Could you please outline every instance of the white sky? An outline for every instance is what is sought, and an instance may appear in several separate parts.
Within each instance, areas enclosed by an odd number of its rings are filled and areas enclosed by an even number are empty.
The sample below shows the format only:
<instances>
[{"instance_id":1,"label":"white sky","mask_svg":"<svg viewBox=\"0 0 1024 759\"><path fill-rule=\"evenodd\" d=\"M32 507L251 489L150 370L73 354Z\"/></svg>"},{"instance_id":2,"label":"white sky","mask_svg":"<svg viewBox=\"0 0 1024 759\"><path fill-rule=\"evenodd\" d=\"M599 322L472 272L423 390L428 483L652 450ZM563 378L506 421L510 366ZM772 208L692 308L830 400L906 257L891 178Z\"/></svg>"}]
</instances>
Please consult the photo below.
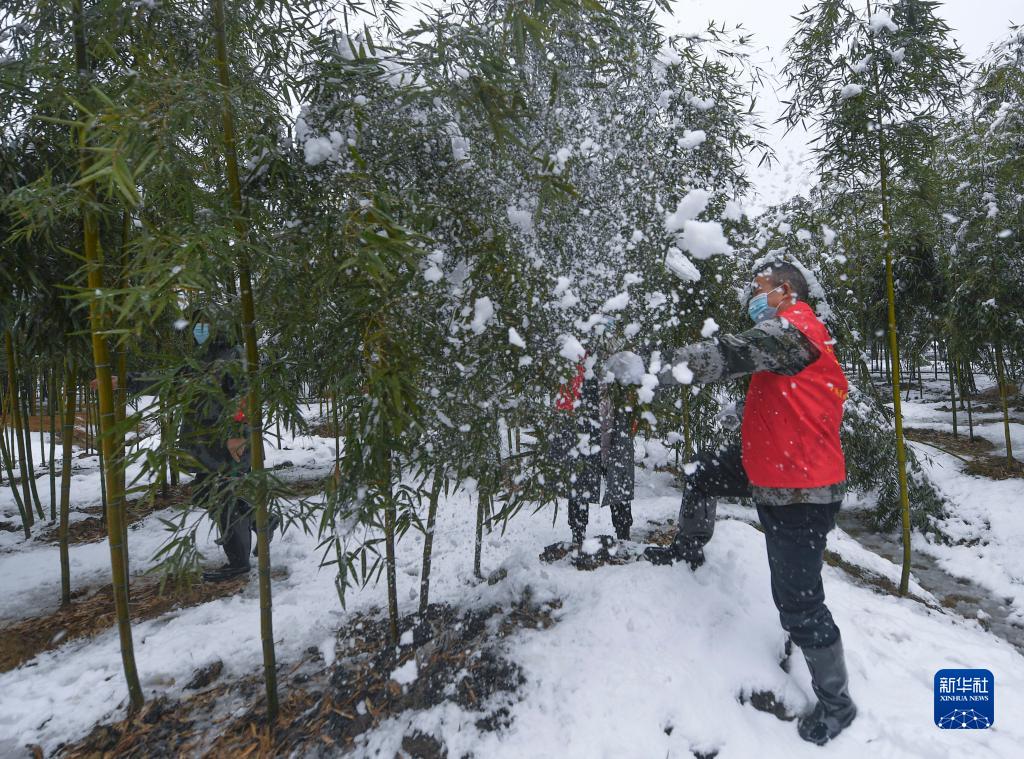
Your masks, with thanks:
<instances>
[{"instance_id":1,"label":"white sky","mask_svg":"<svg viewBox=\"0 0 1024 759\"><path fill-rule=\"evenodd\" d=\"M781 68L784 46L795 26L793 16L810 3L806 0L674 0L674 18L665 19L666 32L699 31L712 19L730 26L740 23L753 35L753 59L772 75ZM783 128L774 125L764 138L776 151L778 162L770 169L750 167L757 195L750 199L751 210L759 210L798 194L805 194L815 180L814 168L809 157L807 134L796 130L783 139ZM945 18L968 59L976 59L984 54L990 44L1003 38L1008 32L1011 21L1024 22L1024 6L1020 0L948 0L937 11ZM758 97L758 110L766 127L781 114L782 107L773 88L768 88Z\"/></svg>"}]
</instances>

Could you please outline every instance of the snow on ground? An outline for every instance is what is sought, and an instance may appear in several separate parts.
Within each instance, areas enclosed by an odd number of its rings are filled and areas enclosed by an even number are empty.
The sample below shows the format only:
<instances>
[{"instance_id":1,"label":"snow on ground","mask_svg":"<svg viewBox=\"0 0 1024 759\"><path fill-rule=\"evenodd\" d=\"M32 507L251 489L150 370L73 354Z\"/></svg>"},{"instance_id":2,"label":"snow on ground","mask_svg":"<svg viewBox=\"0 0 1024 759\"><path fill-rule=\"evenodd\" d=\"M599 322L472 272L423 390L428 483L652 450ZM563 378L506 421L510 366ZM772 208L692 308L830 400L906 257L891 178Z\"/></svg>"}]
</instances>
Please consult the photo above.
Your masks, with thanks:
<instances>
[{"instance_id":1,"label":"snow on ground","mask_svg":"<svg viewBox=\"0 0 1024 759\"><path fill-rule=\"evenodd\" d=\"M22 532L0 531L0 577L4 578L5 592L0 595L0 622L46 613L56 608L60 599L60 570L57 545L35 539L45 530L38 521L33 532L33 539L25 544ZM290 463L293 468L282 472L282 477L293 477L299 474L310 478L329 470L334 460L333 441L318 437L282 435L280 449L274 436L267 439L267 467ZM104 541L73 546L70 553L71 590L109 581L110 557L108 544ZM153 566L152 556L165 542L167 535L159 520L172 517L176 512L168 510L156 513L129 528L133 571L144 572ZM101 493L98 463L95 455L79 459L80 450L76 449L73 455L77 470L72 475L70 506L72 523L87 516L80 509L100 503ZM17 508L9 487L5 485L0 491L0 515L20 526ZM37 485L45 513L49 513L48 480L40 478ZM218 555L208 528L202 528L198 535L209 547L208 556ZM139 464L128 466L127 479L130 484L142 468ZM38 463L39 438L33 435L34 460ZM189 482L190 476L183 473L181 482ZM138 484L149 481L143 477ZM206 527L213 527L207 520Z\"/></svg>"},{"instance_id":2,"label":"snow on ground","mask_svg":"<svg viewBox=\"0 0 1024 759\"><path fill-rule=\"evenodd\" d=\"M690 757L693 751L718 751L718 758L823 756L796 736L795 725L740 703L740 694L769 689L792 712L805 708L812 698L806 668L797 652L788 675L779 665L784 639L771 598L764 544L749 508L725 504L706 565L697 572L638 563L579 572L566 563L544 564L536 556L545 545L566 537L564 509L553 526L550 512L517 517L502 536L496 530L484 543L484 572L504 567L508 577L492 586L473 581L471 556L476 501L460 490L442 503L435 536L432 600L461 606L511 601L529 591L537 602L557 598L564 602L551 629L519 631L504 642L507 656L522 667L527 681L511 710L512 726L498 733L478 732L471 715L450 704L392 719L364 737L359 755L393 757L404 735L414 726L445 739L450 756L523 757ZM845 636L853 694L862 711L855 724L827 750L829 756L860 758L867 746L878 757L1014 757L1024 743L1024 726L1012 716L1024 712L1024 656L971 621L860 586L841 570L825 567L827 600ZM116 630L91 639L70 642L0 676L0 756L17 756L26 743L40 743L47 751L88 731L96 722L122 716L125 695ZM258 672L261 665L257 584L252 581L240 595L173 612L133 627L137 661L147 697L182 694L182 687L196 669L221 658L227 678ZM345 612L337 601L332 570L317 568L317 539L294 529L274 540L273 564L288 574L274 583L274 620L279 662L286 665L311 645L330 652L337 631L355 614L384 606L383 586L350 593ZM1013 585L1011 548L1024 520L1012 518L1024 485L980 482L936 458L945 467L942 487L960 506L958 516L978 531L990 519L978 568L998 569ZM951 667L988 668L996 674L996 724L987 731L942 732L932 724L932 680L937 669ZM32 541L0 553L0 576L5 577L4 609L20 617L39 613L38 599L56 593L57 547ZM638 538L649 528L647 521L675 517L679 499L669 476L640 470L634 512ZM399 546L399 597L403 614L416 608L421 538L411 532ZM838 531L830 537L830 548L852 563L893 579L899 569ZM154 515L143 521L129 535L134 568L143 568L164 530ZM72 546L75 581L104 575L105 543ZM326 468L333 460L333 442L315 438L273 456ZM593 508L590 535L612 532L608 512ZM211 561L220 558L210 536L201 530L201 549ZM968 547L951 547L950 565L966 561ZM987 497L970 499L985 484Z\"/></svg>"},{"instance_id":3,"label":"snow on ground","mask_svg":"<svg viewBox=\"0 0 1024 759\"><path fill-rule=\"evenodd\" d=\"M949 516L939 522L940 529L954 542L948 545L929 536L914 535L913 548L935 558L939 566L951 575L971 580L989 590L1015 611L1010 617L1024 625L1024 522L1024 479L995 480L965 473L966 462L930 446L910 442L926 471L950 503ZM925 399L904 405L907 426L952 432L952 419L947 398L940 396L945 390L940 382L925 386ZM1005 439L1001 413L975 414L975 435L995 444L990 456L1005 456ZM1010 421L1011 439L1017 460L1024 454L1024 425L1019 421ZM960 435L967 435L966 415L960 413Z\"/></svg>"}]
</instances>

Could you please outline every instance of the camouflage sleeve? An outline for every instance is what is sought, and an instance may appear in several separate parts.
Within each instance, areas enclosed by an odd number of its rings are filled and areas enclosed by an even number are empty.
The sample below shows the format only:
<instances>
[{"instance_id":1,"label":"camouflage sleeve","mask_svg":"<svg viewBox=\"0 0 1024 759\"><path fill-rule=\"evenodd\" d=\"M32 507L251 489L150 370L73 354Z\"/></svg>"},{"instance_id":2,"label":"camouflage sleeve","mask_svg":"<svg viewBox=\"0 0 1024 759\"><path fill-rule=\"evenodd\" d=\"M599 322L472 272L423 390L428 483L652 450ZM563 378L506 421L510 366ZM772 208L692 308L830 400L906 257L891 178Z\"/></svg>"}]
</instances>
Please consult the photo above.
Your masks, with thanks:
<instances>
[{"instance_id":1,"label":"camouflage sleeve","mask_svg":"<svg viewBox=\"0 0 1024 759\"><path fill-rule=\"evenodd\" d=\"M762 371L769 371L789 376L796 374L818 359L820 352L801 332L778 317L761 322L743 333L701 341L668 353L672 360L658 375L660 384L680 384L679 378L673 369L684 361L692 375L692 383L705 384L730 380Z\"/></svg>"}]
</instances>

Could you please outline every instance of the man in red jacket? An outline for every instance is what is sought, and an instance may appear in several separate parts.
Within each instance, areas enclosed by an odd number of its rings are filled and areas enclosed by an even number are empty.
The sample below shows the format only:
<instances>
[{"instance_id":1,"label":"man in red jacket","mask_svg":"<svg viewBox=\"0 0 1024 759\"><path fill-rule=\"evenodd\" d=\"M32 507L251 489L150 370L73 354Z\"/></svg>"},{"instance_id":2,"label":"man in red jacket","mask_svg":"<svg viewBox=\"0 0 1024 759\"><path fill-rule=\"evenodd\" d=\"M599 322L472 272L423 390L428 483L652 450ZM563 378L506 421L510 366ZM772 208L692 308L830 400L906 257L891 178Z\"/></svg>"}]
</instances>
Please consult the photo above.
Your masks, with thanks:
<instances>
[{"instance_id":1,"label":"man in red jacket","mask_svg":"<svg viewBox=\"0 0 1024 759\"><path fill-rule=\"evenodd\" d=\"M677 536L670 547L649 547L644 554L654 564L668 564L683 560L695 569L704 563L703 547L713 535L717 497L753 497L765 535L773 596L783 627L805 655L818 703L797 725L801 738L821 745L835 737L854 720L857 711L850 695L840 632L826 606L821 574L827 534L833 527L845 490L846 470L839 434L848 385L827 330L808 305L808 284L798 267L779 261L759 273L752 286L747 309L756 326L742 333L707 340L676 350L659 377L660 384L715 383L752 375L742 416L741 445L722 449L701 457L695 471L686 480ZM612 356L604 367L618 378L617 367L626 361Z\"/></svg>"}]
</instances>

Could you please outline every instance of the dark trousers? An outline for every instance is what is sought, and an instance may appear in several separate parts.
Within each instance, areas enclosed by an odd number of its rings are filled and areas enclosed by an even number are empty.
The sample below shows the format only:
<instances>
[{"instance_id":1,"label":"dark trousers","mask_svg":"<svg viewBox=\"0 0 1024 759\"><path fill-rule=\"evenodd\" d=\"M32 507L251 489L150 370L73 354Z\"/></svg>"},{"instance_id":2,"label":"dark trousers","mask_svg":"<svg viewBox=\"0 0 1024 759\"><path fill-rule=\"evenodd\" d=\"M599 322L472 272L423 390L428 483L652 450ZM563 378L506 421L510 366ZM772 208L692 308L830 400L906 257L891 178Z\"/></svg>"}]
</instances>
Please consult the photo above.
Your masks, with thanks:
<instances>
[{"instance_id":1,"label":"dark trousers","mask_svg":"<svg viewBox=\"0 0 1024 759\"><path fill-rule=\"evenodd\" d=\"M773 597L783 629L789 633L793 642L802 648L816 648L830 646L838 640L840 633L825 602L825 596L821 575L827 533L834 528L840 502L826 504L757 505L759 519L764 529ZM752 495L750 484L742 465L741 448L737 445L701 456L696 471L687 478L684 489L684 499L706 500L718 497L748 497Z\"/></svg>"},{"instance_id":2,"label":"dark trousers","mask_svg":"<svg viewBox=\"0 0 1024 759\"><path fill-rule=\"evenodd\" d=\"M223 472L201 472L196 474L193 484L193 503L207 510L211 519L217 523L220 531L220 537L217 542L221 545L231 566L238 567L248 567L250 554L252 547L252 507L248 502L236 496L234 487L238 480Z\"/></svg>"},{"instance_id":3,"label":"dark trousers","mask_svg":"<svg viewBox=\"0 0 1024 759\"><path fill-rule=\"evenodd\" d=\"M589 505L601 502L610 508L612 519L617 535L627 535L633 522L631 508L634 496L635 472L633 440L629 415L623 408L613 407L607 421L609 429L602 431L599 386L594 379L583 383L580 406L564 418L555 446L555 457L562 462L565 479L564 486L568 500L568 523L574 535L584 535L589 519ZM580 439L590 442L580 450ZM602 481L605 485L603 498L601 494Z\"/></svg>"}]
</instances>

